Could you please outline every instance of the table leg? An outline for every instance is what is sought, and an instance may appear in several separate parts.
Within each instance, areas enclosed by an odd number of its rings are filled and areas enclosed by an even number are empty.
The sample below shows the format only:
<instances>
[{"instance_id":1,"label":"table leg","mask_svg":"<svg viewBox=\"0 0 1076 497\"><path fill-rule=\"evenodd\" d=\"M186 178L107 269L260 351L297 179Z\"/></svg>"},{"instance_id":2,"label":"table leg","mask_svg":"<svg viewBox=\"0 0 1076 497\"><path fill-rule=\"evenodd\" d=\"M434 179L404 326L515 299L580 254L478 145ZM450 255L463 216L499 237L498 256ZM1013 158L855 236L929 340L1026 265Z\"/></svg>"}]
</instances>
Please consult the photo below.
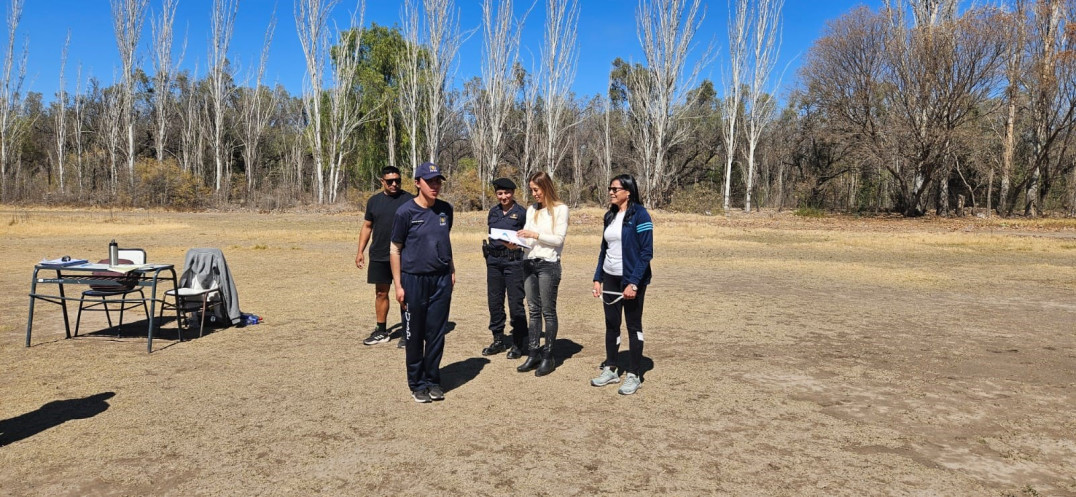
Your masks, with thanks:
<instances>
[{"instance_id":1,"label":"table leg","mask_svg":"<svg viewBox=\"0 0 1076 497\"><path fill-rule=\"evenodd\" d=\"M32 327L32 323L36 298L36 289L38 269L36 267L33 273L31 286L28 318L27 321L25 346L30 348Z\"/></svg>"},{"instance_id":2,"label":"table leg","mask_svg":"<svg viewBox=\"0 0 1076 497\"><path fill-rule=\"evenodd\" d=\"M147 353L151 353L152 351L153 329L154 325L157 284L159 274L159 270L154 273L152 282L151 295L149 306L149 320L147 336L148 336Z\"/></svg>"},{"instance_id":3,"label":"table leg","mask_svg":"<svg viewBox=\"0 0 1076 497\"><path fill-rule=\"evenodd\" d=\"M65 326L65 335L67 339L71 339L68 310L67 308L64 290L64 286L61 275L59 270L57 270L57 279L61 280L58 285L60 298L62 307Z\"/></svg>"}]
</instances>

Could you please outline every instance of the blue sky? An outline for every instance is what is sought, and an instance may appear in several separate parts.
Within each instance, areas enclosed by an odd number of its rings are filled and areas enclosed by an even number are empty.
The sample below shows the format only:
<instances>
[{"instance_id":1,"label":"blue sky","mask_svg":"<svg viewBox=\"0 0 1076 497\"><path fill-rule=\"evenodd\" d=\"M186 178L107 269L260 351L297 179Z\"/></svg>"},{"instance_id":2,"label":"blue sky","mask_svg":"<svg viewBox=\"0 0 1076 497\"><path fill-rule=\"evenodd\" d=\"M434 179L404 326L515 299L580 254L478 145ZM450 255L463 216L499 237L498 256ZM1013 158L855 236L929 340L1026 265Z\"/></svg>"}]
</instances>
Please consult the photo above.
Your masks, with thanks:
<instances>
[{"instance_id":1,"label":"blue sky","mask_svg":"<svg viewBox=\"0 0 1076 497\"><path fill-rule=\"evenodd\" d=\"M59 62L65 36L70 29L71 39L66 72L67 91L74 91L76 71L81 63L83 79L93 76L105 84L115 83L119 59L112 28L109 0L28 0L25 5L17 43L29 40L29 56L26 89L43 93L45 101L51 101L59 85ZM275 8L278 22L266 77L268 84L281 83L293 94L301 93L305 68L295 28L293 0L241 0L229 56L238 69L236 79L243 82L248 70L257 62L265 32ZM611 62L618 56L625 59L642 60L636 35L634 16L638 2L634 0L581 0L578 33L579 54L574 90L579 95L591 95L604 91ZM786 68L782 87L787 87L795 80L795 71L813 41L819 36L827 22L863 3L876 7L880 0L786 0L780 68ZM201 76L205 71L211 0L179 0L175 27L177 52L185 35L188 43L181 67L194 71L196 65ZM699 48L714 40L718 47L718 59L703 70L702 77L719 80L726 41L727 0L704 0L707 12L698 41ZM544 0L540 0L526 21L521 52L523 58L537 57L543 44ZM461 47L455 83L480 75L481 32L477 30ZM390 26L398 24L400 1L368 0L366 21ZM478 29L482 20L480 0L457 0L461 30ZM150 48L151 29L147 18L139 52L140 62L146 72L153 72ZM339 26L346 26L354 1L342 0L337 7L334 15ZM160 0L150 0L150 16L157 16L160 9ZM516 9L522 14L531 3L516 0ZM6 15L8 1L1 3Z\"/></svg>"}]
</instances>

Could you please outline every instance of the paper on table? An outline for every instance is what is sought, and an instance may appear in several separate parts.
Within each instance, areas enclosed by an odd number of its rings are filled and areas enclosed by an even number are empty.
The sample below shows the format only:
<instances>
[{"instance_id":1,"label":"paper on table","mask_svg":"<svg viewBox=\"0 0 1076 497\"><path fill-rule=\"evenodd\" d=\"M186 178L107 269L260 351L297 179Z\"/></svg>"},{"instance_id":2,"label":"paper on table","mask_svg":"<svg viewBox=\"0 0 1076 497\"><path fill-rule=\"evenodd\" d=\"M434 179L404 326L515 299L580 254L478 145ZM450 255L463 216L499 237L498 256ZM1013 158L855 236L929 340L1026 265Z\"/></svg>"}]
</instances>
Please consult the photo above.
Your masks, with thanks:
<instances>
[{"instance_id":1,"label":"paper on table","mask_svg":"<svg viewBox=\"0 0 1076 497\"><path fill-rule=\"evenodd\" d=\"M44 259L38 264L49 266L63 267L84 264L88 262L86 259L73 259L63 260L63 258L58 258L56 259Z\"/></svg>"},{"instance_id":2,"label":"paper on table","mask_svg":"<svg viewBox=\"0 0 1076 497\"><path fill-rule=\"evenodd\" d=\"M129 264L123 265L109 265L108 270L116 272L125 274L132 271L140 269L144 269L153 266L151 265Z\"/></svg>"},{"instance_id":3,"label":"paper on table","mask_svg":"<svg viewBox=\"0 0 1076 497\"><path fill-rule=\"evenodd\" d=\"M531 244L519 237L516 233L516 231L496 228L490 228L490 238L496 240L501 240L526 248L531 248Z\"/></svg>"}]
</instances>

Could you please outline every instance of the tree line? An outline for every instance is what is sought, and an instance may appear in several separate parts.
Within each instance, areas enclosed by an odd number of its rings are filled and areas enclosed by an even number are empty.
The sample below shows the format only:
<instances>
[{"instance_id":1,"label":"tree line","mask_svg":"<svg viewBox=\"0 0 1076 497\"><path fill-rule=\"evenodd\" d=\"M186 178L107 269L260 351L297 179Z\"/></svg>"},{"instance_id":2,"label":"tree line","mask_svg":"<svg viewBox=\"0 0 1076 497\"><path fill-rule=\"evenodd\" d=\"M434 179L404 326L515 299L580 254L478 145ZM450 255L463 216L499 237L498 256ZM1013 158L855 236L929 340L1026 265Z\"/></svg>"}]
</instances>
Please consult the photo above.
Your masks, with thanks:
<instances>
[{"instance_id":1,"label":"tree line","mask_svg":"<svg viewBox=\"0 0 1076 497\"><path fill-rule=\"evenodd\" d=\"M907 216L985 214L1040 216L1054 211L1076 216L1076 158L1071 149L1076 110L1076 3L1063 0L1018 0L961 10L957 0L886 0L880 8L859 7L829 23L786 86L777 64L783 0L732 0L722 50L697 36L707 17L700 0L640 0L635 19L643 60L610 60L608 91L590 97L572 94L577 54L578 0L547 0L530 8L545 8L543 45L535 57L521 58L520 33L531 12L518 13L512 0L483 0L481 25L472 32L462 31L452 0L404 0L396 26L366 24L360 2L348 26L337 30L329 21L340 0L294 0L292 13L305 60L304 90L298 95L263 81L277 20L268 25L258 64L240 74L227 57L239 1L214 0L210 13L210 40L205 70L179 70L184 55L172 33L177 0L165 0L151 13L148 0L110 0L120 66L112 85L74 72L74 92L66 91L68 38L60 57L59 90L48 105L41 94L24 88L27 49L17 50L16 35L25 0L11 0L6 18L8 34L0 83L0 201L26 203L147 206L192 209L231 204L263 209L357 201L377 187L378 170L389 164L408 172L424 160L438 162L451 178L445 193L461 210L489 206L489 180L506 175L520 182L539 169L554 177L570 203L604 203L607 181L620 171L635 174L649 206L712 213L730 209L809 208L849 212L897 212ZM481 73L454 87L452 70L461 44L470 37L482 40ZM151 54L136 54L142 35L149 35ZM718 68L719 81L699 78L705 69Z\"/></svg>"}]
</instances>

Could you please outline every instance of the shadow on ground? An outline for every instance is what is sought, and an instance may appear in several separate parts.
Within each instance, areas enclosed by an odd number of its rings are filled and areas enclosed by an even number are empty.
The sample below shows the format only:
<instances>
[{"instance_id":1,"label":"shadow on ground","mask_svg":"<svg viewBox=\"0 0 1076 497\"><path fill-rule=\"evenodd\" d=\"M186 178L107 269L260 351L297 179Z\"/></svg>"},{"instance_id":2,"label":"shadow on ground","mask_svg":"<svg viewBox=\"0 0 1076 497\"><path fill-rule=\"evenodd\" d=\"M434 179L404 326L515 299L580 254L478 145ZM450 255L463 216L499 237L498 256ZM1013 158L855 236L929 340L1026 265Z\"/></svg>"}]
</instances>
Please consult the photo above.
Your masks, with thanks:
<instances>
[{"instance_id":1,"label":"shadow on ground","mask_svg":"<svg viewBox=\"0 0 1076 497\"><path fill-rule=\"evenodd\" d=\"M105 401L114 396L115 392L105 392L82 398L55 401L44 404L36 410L15 417L0 421L0 446L4 446L35 435L70 420L90 418L107 410L110 405Z\"/></svg>"},{"instance_id":2,"label":"shadow on ground","mask_svg":"<svg viewBox=\"0 0 1076 497\"><path fill-rule=\"evenodd\" d=\"M463 385L477 377L485 365L489 364L491 360L484 358L469 358L448 365L441 368L441 386L447 392L455 389Z\"/></svg>"}]
</instances>

